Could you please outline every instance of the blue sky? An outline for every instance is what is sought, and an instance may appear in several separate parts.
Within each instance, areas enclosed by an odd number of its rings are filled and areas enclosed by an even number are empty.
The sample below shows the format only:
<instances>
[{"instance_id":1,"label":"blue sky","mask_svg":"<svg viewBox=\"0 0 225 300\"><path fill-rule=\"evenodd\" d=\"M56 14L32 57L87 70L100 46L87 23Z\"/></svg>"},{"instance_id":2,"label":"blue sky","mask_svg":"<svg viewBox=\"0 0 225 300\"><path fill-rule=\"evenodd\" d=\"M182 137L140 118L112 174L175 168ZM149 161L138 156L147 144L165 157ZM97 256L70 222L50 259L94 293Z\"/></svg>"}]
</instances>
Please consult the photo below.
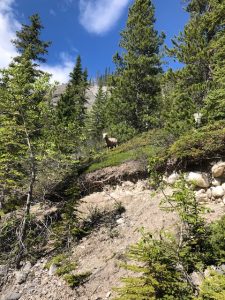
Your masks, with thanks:
<instances>
[{"instance_id":1,"label":"blue sky","mask_svg":"<svg viewBox=\"0 0 225 300\"><path fill-rule=\"evenodd\" d=\"M43 39L52 41L46 65L41 67L45 70L53 74L53 78L61 82L66 82L70 71L74 65L77 55L81 55L83 66L88 68L89 75L94 78L97 72L104 72L106 66L113 68L112 57L117 50L120 37L119 33L125 26L129 7L134 2L131 0L0 0L0 67L5 67L10 62L11 57L15 55L15 50L9 41L14 37L15 31L19 29L21 23L27 23L28 17L34 13L39 13L43 24L45 28L42 33ZM156 27L159 31L163 31L167 34L166 44L171 45L170 39L182 30L188 19L188 15L184 12L181 0L153 0L156 8ZM170 59L169 66L175 68L180 67Z\"/></svg>"}]
</instances>

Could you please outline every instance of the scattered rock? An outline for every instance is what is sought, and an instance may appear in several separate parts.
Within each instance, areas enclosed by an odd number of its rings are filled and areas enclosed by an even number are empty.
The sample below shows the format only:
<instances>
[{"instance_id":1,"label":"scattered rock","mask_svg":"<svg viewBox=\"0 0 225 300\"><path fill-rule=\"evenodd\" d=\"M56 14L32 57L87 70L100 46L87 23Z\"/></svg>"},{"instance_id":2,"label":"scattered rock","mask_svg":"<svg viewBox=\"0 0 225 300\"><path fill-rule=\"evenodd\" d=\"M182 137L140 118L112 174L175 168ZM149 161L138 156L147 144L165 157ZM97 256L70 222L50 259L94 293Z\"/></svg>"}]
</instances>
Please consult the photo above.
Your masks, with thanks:
<instances>
[{"instance_id":1,"label":"scattered rock","mask_svg":"<svg viewBox=\"0 0 225 300\"><path fill-rule=\"evenodd\" d=\"M176 172L175 172L171 174L166 180L167 183L172 185L176 183L175 182L179 179L180 175Z\"/></svg>"},{"instance_id":2,"label":"scattered rock","mask_svg":"<svg viewBox=\"0 0 225 300\"><path fill-rule=\"evenodd\" d=\"M196 191L195 194L196 200L199 202L207 202L209 200L206 192L204 191L206 190L198 190L200 191Z\"/></svg>"},{"instance_id":3,"label":"scattered rock","mask_svg":"<svg viewBox=\"0 0 225 300\"><path fill-rule=\"evenodd\" d=\"M30 262L28 261L27 261L22 269L23 270L17 271L15 273L16 283L19 284L21 284L25 282L30 271L32 266Z\"/></svg>"},{"instance_id":4,"label":"scattered rock","mask_svg":"<svg viewBox=\"0 0 225 300\"><path fill-rule=\"evenodd\" d=\"M194 184L195 186L203 188L208 188L210 186L208 177L206 173L200 173L194 172L190 172L187 177L187 181Z\"/></svg>"},{"instance_id":5,"label":"scattered rock","mask_svg":"<svg viewBox=\"0 0 225 300\"><path fill-rule=\"evenodd\" d=\"M219 268L223 271L224 274L225 272L225 264L222 264L222 266L221 264Z\"/></svg>"},{"instance_id":6,"label":"scattered rock","mask_svg":"<svg viewBox=\"0 0 225 300\"><path fill-rule=\"evenodd\" d=\"M120 225L124 224L124 220L125 219L121 218L117 220L116 219L116 223L119 225Z\"/></svg>"},{"instance_id":7,"label":"scattered rock","mask_svg":"<svg viewBox=\"0 0 225 300\"><path fill-rule=\"evenodd\" d=\"M211 199L212 197L212 189L210 187L209 190L208 188L206 193L208 198Z\"/></svg>"},{"instance_id":8,"label":"scattered rock","mask_svg":"<svg viewBox=\"0 0 225 300\"><path fill-rule=\"evenodd\" d=\"M225 195L222 200L222 201L225 206Z\"/></svg>"},{"instance_id":9,"label":"scattered rock","mask_svg":"<svg viewBox=\"0 0 225 300\"><path fill-rule=\"evenodd\" d=\"M221 180L217 178L214 178L212 181L212 185L215 186L220 186L221 184Z\"/></svg>"},{"instance_id":10,"label":"scattered rock","mask_svg":"<svg viewBox=\"0 0 225 300\"><path fill-rule=\"evenodd\" d=\"M212 187L212 196L216 198L220 198L224 196L225 194L225 192L223 188L221 187L223 186L218 186L216 187Z\"/></svg>"},{"instance_id":11,"label":"scattered rock","mask_svg":"<svg viewBox=\"0 0 225 300\"><path fill-rule=\"evenodd\" d=\"M213 177L220 177L224 174L225 168L225 162L220 162L216 164L212 167L212 173Z\"/></svg>"},{"instance_id":12,"label":"scattered rock","mask_svg":"<svg viewBox=\"0 0 225 300\"><path fill-rule=\"evenodd\" d=\"M21 298L22 294L21 293L13 292L8 294L4 297L3 295L3 300L17 300Z\"/></svg>"},{"instance_id":13,"label":"scattered rock","mask_svg":"<svg viewBox=\"0 0 225 300\"><path fill-rule=\"evenodd\" d=\"M0 277L3 277L7 275L8 269L6 265L0 265Z\"/></svg>"},{"instance_id":14,"label":"scattered rock","mask_svg":"<svg viewBox=\"0 0 225 300\"><path fill-rule=\"evenodd\" d=\"M56 274L57 268L58 267L54 264L52 264L49 269L48 275L49 274L51 276Z\"/></svg>"},{"instance_id":15,"label":"scattered rock","mask_svg":"<svg viewBox=\"0 0 225 300\"><path fill-rule=\"evenodd\" d=\"M196 286L197 286L197 287L201 285L204 278L202 274L199 272L194 272L190 275L192 283Z\"/></svg>"},{"instance_id":16,"label":"scattered rock","mask_svg":"<svg viewBox=\"0 0 225 300\"><path fill-rule=\"evenodd\" d=\"M22 269L21 271L17 271L15 272L16 284L21 284L25 282L27 278L28 274L28 273L23 271Z\"/></svg>"},{"instance_id":17,"label":"scattered rock","mask_svg":"<svg viewBox=\"0 0 225 300\"><path fill-rule=\"evenodd\" d=\"M23 266L23 271L27 273L29 273L31 269L32 266L30 262L28 260L25 264L24 268Z\"/></svg>"},{"instance_id":18,"label":"scattered rock","mask_svg":"<svg viewBox=\"0 0 225 300\"><path fill-rule=\"evenodd\" d=\"M206 270L205 268L204 275L205 279L206 278L210 276L211 272L211 271L208 267Z\"/></svg>"},{"instance_id":19,"label":"scattered rock","mask_svg":"<svg viewBox=\"0 0 225 300\"><path fill-rule=\"evenodd\" d=\"M148 189L148 183L144 181L138 181L135 186L136 190L140 191L144 191L144 190Z\"/></svg>"},{"instance_id":20,"label":"scattered rock","mask_svg":"<svg viewBox=\"0 0 225 300\"><path fill-rule=\"evenodd\" d=\"M130 181L126 181L122 183L122 187L125 189L132 190L134 189L134 183Z\"/></svg>"},{"instance_id":21,"label":"scattered rock","mask_svg":"<svg viewBox=\"0 0 225 300\"><path fill-rule=\"evenodd\" d=\"M109 291L106 295L106 299L107 299L111 296L111 292Z\"/></svg>"}]
</instances>

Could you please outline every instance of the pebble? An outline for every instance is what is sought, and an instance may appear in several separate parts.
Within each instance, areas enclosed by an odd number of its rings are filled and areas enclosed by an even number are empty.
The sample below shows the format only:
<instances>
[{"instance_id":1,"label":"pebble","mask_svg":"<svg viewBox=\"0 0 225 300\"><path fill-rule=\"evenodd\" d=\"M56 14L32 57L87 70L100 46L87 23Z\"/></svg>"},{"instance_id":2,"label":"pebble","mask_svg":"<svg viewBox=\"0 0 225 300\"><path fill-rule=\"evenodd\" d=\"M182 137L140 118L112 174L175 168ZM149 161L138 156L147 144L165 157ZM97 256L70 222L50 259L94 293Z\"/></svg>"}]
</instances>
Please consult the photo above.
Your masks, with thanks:
<instances>
[{"instance_id":1,"label":"pebble","mask_svg":"<svg viewBox=\"0 0 225 300\"><path fill-rule=\"evenodd\" d=\"M21 293L13 292L8 294L5 296L6 297L2 299L6 300L17 300L21 298L22 294Z\"/></svg>"}]
</instances>

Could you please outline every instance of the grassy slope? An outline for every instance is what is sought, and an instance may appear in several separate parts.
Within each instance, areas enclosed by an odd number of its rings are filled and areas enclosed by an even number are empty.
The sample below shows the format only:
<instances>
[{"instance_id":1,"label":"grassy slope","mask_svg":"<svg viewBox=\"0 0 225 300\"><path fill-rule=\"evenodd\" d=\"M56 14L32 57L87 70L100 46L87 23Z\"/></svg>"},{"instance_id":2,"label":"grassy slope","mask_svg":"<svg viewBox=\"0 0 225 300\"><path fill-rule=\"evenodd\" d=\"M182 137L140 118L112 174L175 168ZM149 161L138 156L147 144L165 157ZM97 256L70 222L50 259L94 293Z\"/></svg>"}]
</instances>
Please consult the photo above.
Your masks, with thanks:
<instances>
[{"instance_id":1,"label":"grassy slope","mask_svg":"<svg viewBox=\"0 0 225 300\"><path fill-rule=\"evenodd\" d=\"M200 161L208 161L214 159L225 158L225 121L220 121L213 124L202 127L199 129L193 129L185 133L174 142L173 138L163 129L152 130L137 136L113 150L107 150L95 156L92 163L89 167L86 172L90 172L110 166L115 166L131 160L140 160L145 159L147 162L150 157L154 160L153 169L160 169L163 165L162 170L165 170L168 159L171 159L175 161L174 168L191 163L196 163Z\"/></svg>"},{"instance_id":2,"label":"grassy slope","mask_svg":"<svg viewBox=\"0 0 225 300\"><path fill-rule=\"evenodd\" d=\"M86 171L87 173L95 171L106 167L119 165L125 162L133 160L148 160L149 157L156 156L161 149L163 144L161 140L165 140L165 133L161 130L151 130L151 131L141 134L135 137L127 142L122 144L115 149L111 150L106 150L99 154L95 156L93 162Z\"/></svg>"}]
</instances>

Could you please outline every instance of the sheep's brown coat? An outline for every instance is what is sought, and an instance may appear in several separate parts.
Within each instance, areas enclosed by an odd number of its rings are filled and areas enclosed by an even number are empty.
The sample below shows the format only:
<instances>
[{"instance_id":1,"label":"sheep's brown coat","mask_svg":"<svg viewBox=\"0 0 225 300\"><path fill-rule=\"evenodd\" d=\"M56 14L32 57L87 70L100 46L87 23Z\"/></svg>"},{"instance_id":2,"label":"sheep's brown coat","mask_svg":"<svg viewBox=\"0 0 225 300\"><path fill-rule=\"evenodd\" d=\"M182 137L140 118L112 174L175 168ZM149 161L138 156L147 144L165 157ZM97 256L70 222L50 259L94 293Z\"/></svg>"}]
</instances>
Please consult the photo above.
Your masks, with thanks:
<instances>
[{"instance_id":1,"label":"sheep's brown coat","mask_svg":"<svg viewBox=\"0 0 225 300\"><path fill-rule=\"evenodd\" d=\"M105 140L107 147L111 149L115 147L117 147L118 143L117 139L115 138L110 137L110 139L106 133L104 134L103 135L103 139Z\"/></svg>"}]
</instances>

